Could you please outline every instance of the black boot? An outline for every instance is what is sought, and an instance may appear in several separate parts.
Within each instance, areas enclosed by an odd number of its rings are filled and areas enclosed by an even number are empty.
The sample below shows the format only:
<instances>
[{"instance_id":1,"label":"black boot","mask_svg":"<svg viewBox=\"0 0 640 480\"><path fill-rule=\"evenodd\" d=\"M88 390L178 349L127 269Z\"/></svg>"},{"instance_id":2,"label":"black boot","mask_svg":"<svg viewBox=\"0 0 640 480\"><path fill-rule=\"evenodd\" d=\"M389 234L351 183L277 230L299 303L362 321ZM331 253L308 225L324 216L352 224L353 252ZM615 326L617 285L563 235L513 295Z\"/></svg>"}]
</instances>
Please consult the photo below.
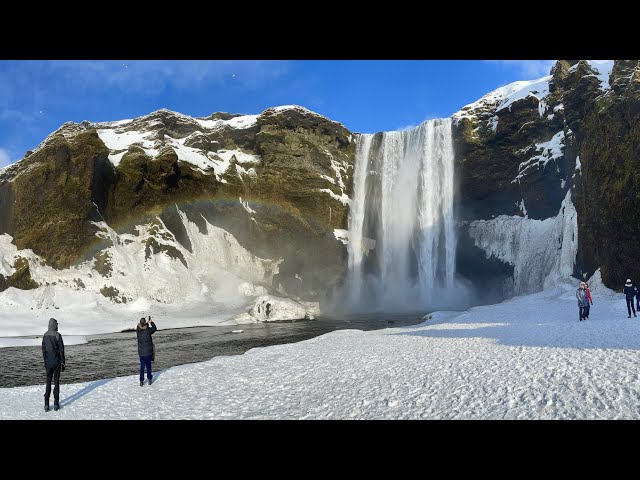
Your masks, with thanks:
<instances>
[{"instance_id":1,"label":"black boot","mask_svg":"<svg viewBox=\"0 0 640 480\"><path fill-rule=\"evenodd\" d=\"M58 411L60 408L59 404L60 403L56 402L54 404L54 411Z\"/></svg>"},{"instance_id":2,"label":"black boot","mask_svg":"<svg viewBox=\"0 0 640 480\"><path fill-rule=\"evenodd\" d=\"M141 388L144 384L144 383L141 379L140 384Z\"/></svg>"},{"instance_id":3,"label":"black boot","mask_svg":"<svg viewBox=\"0 0 640 480\"><path fill-rule=\"evenodd\" d=\"M49 400L45 398L45 400L44 411L47 412L50 410L49 405Z\"/></svg>"},{"instance_id":4,"label":"black boot","mask_svg":"<svg viewBox=\"0 0 640 480\"><path fill-rule=\"evenodd\" d=\"M153 381L153 378L149 378L148 380L148 384L151 385Z\"/></svg>"}]
</instances>

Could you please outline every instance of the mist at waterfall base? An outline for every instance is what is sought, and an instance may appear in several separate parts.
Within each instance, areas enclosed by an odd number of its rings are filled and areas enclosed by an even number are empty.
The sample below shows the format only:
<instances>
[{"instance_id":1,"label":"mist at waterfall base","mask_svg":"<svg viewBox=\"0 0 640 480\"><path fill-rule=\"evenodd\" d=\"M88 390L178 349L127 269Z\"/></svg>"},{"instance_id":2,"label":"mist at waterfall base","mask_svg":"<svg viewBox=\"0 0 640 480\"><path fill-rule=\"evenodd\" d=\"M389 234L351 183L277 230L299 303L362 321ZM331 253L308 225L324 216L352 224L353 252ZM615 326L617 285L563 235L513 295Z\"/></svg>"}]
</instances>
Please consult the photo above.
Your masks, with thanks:
<instances>
[{"instance_id":1,"label":"mist at waterfall base","mask_svg":"<svg viewBox=\"0 0 640 480\"><path fill-rule=\"evenodd\" d=\"M457 240L454 210L454 153L450 119L428 120L412 130L360 135L357 145L354 178L354 190L349 219L349 270L341 302L342 310L354 313L377 312L415 312L428 310L465 309L474 303L469 281L456 277L455 266Z\"/></svg>"}]
</instances>

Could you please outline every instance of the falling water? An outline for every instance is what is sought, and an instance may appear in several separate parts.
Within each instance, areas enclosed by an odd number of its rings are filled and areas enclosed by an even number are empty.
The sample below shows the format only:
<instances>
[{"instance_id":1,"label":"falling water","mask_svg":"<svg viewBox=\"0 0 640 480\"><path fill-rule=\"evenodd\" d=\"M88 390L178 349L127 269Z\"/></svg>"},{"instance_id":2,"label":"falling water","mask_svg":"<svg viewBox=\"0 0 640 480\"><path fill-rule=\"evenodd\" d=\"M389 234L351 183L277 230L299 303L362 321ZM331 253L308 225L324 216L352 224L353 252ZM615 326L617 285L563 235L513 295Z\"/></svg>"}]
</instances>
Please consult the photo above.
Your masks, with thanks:
<instances>
[{"instance_id":1,"label":"falling water","mask_svg":"<svg viewBox=\"0 0 640 480\"><path fill-rule=\"evenodd\" d=\"M453 197L454 193L454 158L450 119L438 119L425 122L413 130L360 136L357 146L354 185L354 196L349 219L349 272L348 293L351 306L370 308L422 307L431 305L439 291L452 288L454 282L456 238L454 227Z\"/></svg>"}]
</instances>

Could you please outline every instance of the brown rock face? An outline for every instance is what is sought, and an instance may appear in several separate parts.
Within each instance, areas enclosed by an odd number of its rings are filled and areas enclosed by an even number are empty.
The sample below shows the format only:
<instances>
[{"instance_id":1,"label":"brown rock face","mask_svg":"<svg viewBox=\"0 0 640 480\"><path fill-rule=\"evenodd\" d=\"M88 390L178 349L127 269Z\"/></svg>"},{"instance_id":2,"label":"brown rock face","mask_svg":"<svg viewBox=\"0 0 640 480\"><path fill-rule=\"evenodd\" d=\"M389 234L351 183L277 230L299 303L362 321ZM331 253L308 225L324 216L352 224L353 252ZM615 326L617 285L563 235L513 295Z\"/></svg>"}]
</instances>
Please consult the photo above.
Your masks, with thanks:
<instances>
[{"instance_id":1,"label":"brown rock face","mask_svg":"<svg viewBox=\"0 0 640 480\"><path fill-rule=\"evenodd\" d=\"M640 258L637 254L637 247L640 241L640 94L637 89L638 65L637 61L615 61L610 80L612 88L608 93L591 99L584 99L584 114L576 125L576 135L579 146L582 175L576 176L575 191L575 203L578 214L579 240L579 258L583 272L591 273L600 266L603 280L607 286L620 291L627 277L637 282L640 277ZM574 97L573 102L578 103L578 99Z\"/></svg>"},{"instance_id":2,"label":"brown rock face","mask_svg":"<svg viewBox=\"0 0 640 480\"><path fill-rule=\"evenodd\" d=\"M80 252L92 241L95 229L88 220L99 220L93 204L99 198L101 187L98 180L100 173L109 162L107 150L94 131L85 131L69 139L61 135L56 136L46 145L19 163L18 173L10 184L2 187L10 189L13 203L7 207L12 210L4 231L13 235L16 246L20 249L28 248L45 257L50 264L57 268L67 267L76 261Z\"/></svg>"},{"instance_id":3,"label":"brown rock face","mask_svg":"<svg viewBox=\"0 0 640 480\"><path fill-rule=\"evenodd\" d=\"M321 189L329 190L339 197L350 194L356 144L350 132L339 124L300 107L267 110L255 120L239 127L229 122L239 116L220 113L198 120L164 109L123 124L66 123L30 155L0 174L0 232L12 235L18 248L30 248L54 268L64 268L94 256L101 275L110 276L110 261L99 251L108 244L95 236L97 229L91 222L105 221L119 232L132 232L137 224L153 222L159 217L179 242L188 250L192 248L175 205L204 232L207 221L232 233L244 247L262 258L284 258L271 288L296 296L315 300L331 289L344 273L345 248L333 235L333 228L346 228L348 207ZM217 160L224 152L235 151L228 169L202 169L177 157L176 142ZM108 150L97 130L124 136L144 134L145 141L153 143L156 154L150 154L149 143L132 142L125 150ZM150 239L147 243L147 257L161 250L185 263L180 253ZM107 158L111 154L122 154L116 166ZM243 154L254 155L255 162L247 164Z\"/></svg>"},{"instance_id":4,"label":"brown rock face","mask_svg":"<svg viewBox=\"0 0 640 480\"><path fill-rule=\"evenodd\" d=\"M355 146L352 134L342 125L301 108L269 109L242 126L242 117L222 112L197 120L164 109L123 124L65 124L24 159L0 172L0 232L12 235L18 249L30 248L53 267L62 268L93 257L100 275L110 278L110 259L100 251L106 242L97 238L94 222L105 221L119 232L134 231L136 225L157 221L157 216L187 250L193 249L176 206L205 233L206 221L233 234L244 248L260 258L284 259L270 287L304 299L317 299L333 289L344 276L347 249L333 237L334 228L347 228L348 204L339 201L351 196ZM640 258L636 253L640 235L640 70L639 60L616 61L608 79L611 89L602 89L601 76L588 61L562 60L555 64L547 81L530 85L527 92L506 106L498 96L487 96L454 116L459 220L466 222L507 214L542 220L556 215L569 189L578 213L578 255L574 274L582 279L601 267L605 285L619 289L625 278L640 279ZM510 276L512 269L496 260L484 261L462 225L459 270L487 271L500 283ZM146 142L131 142L122 150L109 149L96 132L109 129L123 136L144 132ZM28 268L17 264L14 276L0 278L0 287L34 288ZM179 159L177 143L218 161L214 167L203 168ZM179 252L151 239L146 244L148 256L161 251L185 263ZM559 153L544 148L558 139ZM115 167L108 155L122 155Z\"/></svg>"},{"instance_id":5,"label":"brown rock face","mask_svg":"<svg viewBox=\"0 0 640 480\"><path fill-rule=\"evenodd\" d=\"M523 215L522 201L529 218L541 219L556 215L568 188L568 171L566 163L560 159L554 159L547 162L529 162L533 156L546 154L535 146L547 142L561 132L564 137L570 137L569 128L565 125L561 95L549 94L541 101L533 94L517 100L505 108L500 108L500 102L488 102L475 110L472 114L454 121L454 135L459 183L459 207L461 220L488 219L501 214L512 215ZM532 163L528 169L523 169L527 162Z\"/></svg>"},{"instance_id":6,"label":"brown rock face","mask_svg":"<svg viewBox=\"0 0 640 480\"><path fill-rule=\"evenodd\" d=\"M28 262L25 258L19 257L15 261L13 267L15 268L15 272L11 276L7 277L0 275L0 291L3 291L10 287L12 287L24 290L28 290L37 288L40 285L32 279L31 276Z\"/></svg>"},{"instance_id":7,"label":"brown rock face","mask_svg":"<svg viewBox=\"0 0 640 480\"><path fill-rule=\"evenodd\" d=\"M604 284L619 290L627 277L637 280L640 276L640 258L636 253L640 235L640 93L640 69L638 60L615 61L609 78L610 90L602 89L598 74L588 62L560 60L552 69L548 95L543 98L545 111L542 115L540 101L531 95L516 100L509 109L499 110L499 102L486 102L458 121L454 133L460 182L460 211L462 220L488 219L501 214L524 215L516 204L523 200L529 217L541 219L555 216L568 189L572 190L572 199L578 214L578 252L574 275L580 278L591 276L597 268L601 268ZM517 182L513 182L521 165L535 154L535 144L546 141L560 131L564 136L562 156L529 170ZM497 127L494 131L490 125L493 118L497 118ZM580 168L576 170L576 157L580 160ZM458 262L463 271L465 262Z\"/></svg>"}]
</instances>

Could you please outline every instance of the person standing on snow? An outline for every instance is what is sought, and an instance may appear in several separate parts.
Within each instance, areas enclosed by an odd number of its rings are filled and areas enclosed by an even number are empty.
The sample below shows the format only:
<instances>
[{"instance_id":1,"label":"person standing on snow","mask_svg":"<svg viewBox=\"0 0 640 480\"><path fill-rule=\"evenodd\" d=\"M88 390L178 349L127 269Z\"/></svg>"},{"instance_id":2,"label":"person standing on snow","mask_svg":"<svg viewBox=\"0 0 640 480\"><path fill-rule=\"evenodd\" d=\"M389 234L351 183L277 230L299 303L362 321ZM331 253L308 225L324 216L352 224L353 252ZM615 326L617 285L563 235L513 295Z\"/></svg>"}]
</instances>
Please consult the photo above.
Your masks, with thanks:
<instances>
[{"instance_id":1,"label":"person standing on snow","mask_svg":"<svg viewBox=\"0 0 640 480\"><path fill-rule=\"evenodd\" d=\"M146 366L148 382L150 386L152 383L152 370L153 344L152 335L157 329L154 322L151 319L148 324L144 316L140 321L136 328L138 351L140 359L140 386L143 386L144 382L144 371ZM151 327L148 326L150 323Z\"/></svg>"},{"instance_id":2,"label":"person standing on snow","mask_svg":"<svg viewBox=\"0 0 640 480\"><path fill-rule=\"evenodd\" d=\"M52 317L49 321L47 332L43 335L42 342L42 351L46 372L46 388L44 396L45 404L44 408L47 413L49 410L49 403L51 391L51 384L53 379L54 385L54 410L56 411L60 409L59 402L60 374L65 368L65 358L64 345L62 337L58 332L58 321Z\"/></svg>"},{"instance_id":3,"label":"person standing on snow","mask_svg":"<svg viewBox=\"0 0 640 480\"><path fill-rule=\"evenodd\" d=\"M586 316L585 313L586 309L589 305L586 291L584 287L584 283L581 282L577 291L576 292L576 297L578 301L579 313L579 319L580 321L584 320Z\"/></svg>"},{"instance_id":4,"label":"person standing on snow","mask_svg":"<svg viewBox=\"0 0 640 480\"><path fill-rule=\"evenodd\" d=\"M639 313L640 311L640 289L636 287L634 287L635 291L636 303L636 309Z\"/></svg>"},{"instance_id":5,"label":"person standing on snow","mask_svg":"<svg viewBox=\"0 0 640 480\"><path fill-rule=\"evenodd\" d=\"M590 305L593 305L593 303L589 288L587 283L583 281L584 285L584 289L585 288L588 301L585 312L585 315L586 319L589 319Z\"/></svg>"},{"instance_id":6,"label":"person standing on snow","mask_svg":"<svg viewBox=\"0 0 640 480\"><path fill-rule=\"evenodd\" d=\"M636 317L636 314L634 302L634 297L636 293L637 289L633 287L630 279L627 279L623 291L624 295L625 294L628 312L628 318L631 318L631 311L633 310L634 317Z\"/></svg>"}]
</instances>

